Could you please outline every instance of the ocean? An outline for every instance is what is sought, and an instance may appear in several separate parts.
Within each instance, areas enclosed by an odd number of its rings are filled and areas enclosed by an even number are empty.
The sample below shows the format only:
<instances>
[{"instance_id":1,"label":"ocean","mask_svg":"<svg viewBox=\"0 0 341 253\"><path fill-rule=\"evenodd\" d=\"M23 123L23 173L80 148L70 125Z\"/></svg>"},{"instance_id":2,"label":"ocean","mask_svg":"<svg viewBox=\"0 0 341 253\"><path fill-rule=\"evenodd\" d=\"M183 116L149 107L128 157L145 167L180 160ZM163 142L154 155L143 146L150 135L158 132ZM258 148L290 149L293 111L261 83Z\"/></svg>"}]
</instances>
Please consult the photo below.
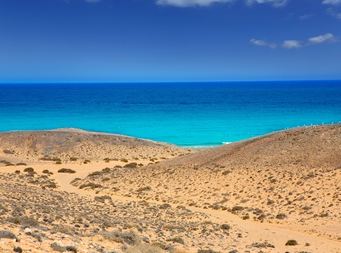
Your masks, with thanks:
<instances>
[{"instance_id":1,"label":"ocean","mask_svg":"<svg viewBox=\"0 0 341 253\"><path fill-rule=\"evenodd\" d=\"M60 128L79 128L87 130L121 134L175 144L182 146L212 146L241 140L279 130L300 126L306 126L314 124L341 123L341 81L288 81L286 82L238 82L162 83L127 83L121 84L95 83L31 84L0 84L0 131L19 130L36 130Z\"/></svg>"}]
</instances>

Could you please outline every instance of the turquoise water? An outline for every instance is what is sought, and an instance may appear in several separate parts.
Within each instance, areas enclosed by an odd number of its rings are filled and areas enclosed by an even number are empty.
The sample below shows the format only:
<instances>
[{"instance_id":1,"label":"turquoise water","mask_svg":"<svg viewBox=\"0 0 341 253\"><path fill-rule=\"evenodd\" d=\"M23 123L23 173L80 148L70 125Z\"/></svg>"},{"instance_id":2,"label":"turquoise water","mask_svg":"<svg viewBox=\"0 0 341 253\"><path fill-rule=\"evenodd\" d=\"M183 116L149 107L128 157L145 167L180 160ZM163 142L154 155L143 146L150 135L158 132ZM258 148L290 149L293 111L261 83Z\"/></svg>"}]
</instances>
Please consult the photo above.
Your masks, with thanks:
<instances>
[{"instance_id":1,"label":"turquoise water","mask_svg":"<svg viewBox=\"0 0 341 253\"><path fill-rule=\"evenodd\" d=\"M316 124L341 122L341 81L302 81L296 82L190 83L145 83L121 84L0 84L0 131L49 129L67 127L81 128L87 130L115 133L177 144L184 146L218 145L227 142L232 142L267 133L292 127Z\"/></svg>"}]
</instances>

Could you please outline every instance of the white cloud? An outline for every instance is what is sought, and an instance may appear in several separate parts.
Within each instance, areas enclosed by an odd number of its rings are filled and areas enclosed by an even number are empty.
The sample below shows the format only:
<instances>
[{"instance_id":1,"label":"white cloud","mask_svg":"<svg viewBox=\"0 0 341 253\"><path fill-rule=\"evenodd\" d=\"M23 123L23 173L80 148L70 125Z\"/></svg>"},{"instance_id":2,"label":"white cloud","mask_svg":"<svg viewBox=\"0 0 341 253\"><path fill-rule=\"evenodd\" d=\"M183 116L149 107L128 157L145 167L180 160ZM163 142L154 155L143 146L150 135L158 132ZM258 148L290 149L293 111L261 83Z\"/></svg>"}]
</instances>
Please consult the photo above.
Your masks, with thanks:
<instances>
[{"instance_id":1,"label":"white cloud","mask_svg":"<svg viewBox=\"0 0 341 253\"><path fill-rule=\"evenodd\" d=\"M160 5L168 5L178 7L183 7L202 6L209 6L216 3L226 3L236 1L234 0L156 0L156 3ZM288 0L243 0L245 1L247 5L260 4L270 4L276 7L286 6L285 5L290 1ZM322 4L331 5L341 5L341 0L322 0ZM97 2L101 0L86 0L84 1L91 2Z\"/></svg>"},{"instance_id":2,"label":"white cloud","mask_svg":"<svg viewBox=\"0 0 341 253\"><path fill-rule=\"evenodd\" d=\"M319 44L332 41L336 38L335 37L334 35L330 33L326 33L326 34L319 35L314 37L309 38L308 41L313 44Z\"/></svg>"},{"instance_id":3,"label":"white cloud","mask_svg":"<svg viewBox=\"0 0 341 253\"><path fill-rule=\"evenodd\" d=\"M324 4L333 5L337 5L341 4L341 0L323 0L322 3Z\"/></svg>"},{"instance_id":4,"label":"white cloud","mask_svg":"<svg viewBox=\"0 0 341 253\"><path fill-rule=\"evenodd\" d=\"M264 47L275 48L278 46L274 43L271 43L266 41L253 38L250 40L250 44L251 43L254 45Z\"/></svg>"},{"instance_id":5,"label":"white cloud","mask_svg":"<svg viewBox=\"0 0 341 253\"><path fill-rule=\"evenodd\" d=\"M190 7L199 6L203 7L213 5L211 4L224 3L230 3L238 0L156 0L157 5L167 5L177 7ZM287 0L243 0L247 5L260 4L270 4L276 7L284 6L289 1Z\"/></svg>"},{"instance_id":6,"label":"white cloud","mask_svg":"<svg viewBox=\"0 0 341 253\"><path fill-rule=\"evenodd\" d=\"M296 40L285 40L284 42L283 40L282 47L288 49L293 49L302 47L302 43L300 41Z\"/></svg>"},{"instance_id":7,"label":"white cloud","mask_svg":"<svg viewBox=\"0 0 341 253\"><path fill-rule=\"evenodd\" d=\"M289 0L246 0L246 1L248 5L257 4L271 4L276 7L280 7L286 5L288 1Z\"/></svg>"},{"instance_id":8,"label":"white cloud","mask_svg":"<svg viewBox=\"0 0 341 253\"><path fill-rule=\"evenodd\" d=\"M220 3L226 3L234 1L232 0L157 0L156 4L157 3L159 5L167 5L177 7L184 7L203 6L209 6L213 4Z\"/></svg>"},{"instance_id":9,"label":"white cloud","mask_svg":"<svg viewBox=\"0 0 341 253\"><path fill-rule=\"evenodd\" d=\"M289 49L295 49L311 45L315 45L330 42L337 41L335 36L334 35L330 33L325 33L327 34L318 35L307 39L303 41L297 40L285 40L281 43L280 44L282 48ZM272 48L277 48L277 43L265 41L266 40L256 39L252 38L250 41L251 44L258 46Z\"/></svg>"}]
</instances>

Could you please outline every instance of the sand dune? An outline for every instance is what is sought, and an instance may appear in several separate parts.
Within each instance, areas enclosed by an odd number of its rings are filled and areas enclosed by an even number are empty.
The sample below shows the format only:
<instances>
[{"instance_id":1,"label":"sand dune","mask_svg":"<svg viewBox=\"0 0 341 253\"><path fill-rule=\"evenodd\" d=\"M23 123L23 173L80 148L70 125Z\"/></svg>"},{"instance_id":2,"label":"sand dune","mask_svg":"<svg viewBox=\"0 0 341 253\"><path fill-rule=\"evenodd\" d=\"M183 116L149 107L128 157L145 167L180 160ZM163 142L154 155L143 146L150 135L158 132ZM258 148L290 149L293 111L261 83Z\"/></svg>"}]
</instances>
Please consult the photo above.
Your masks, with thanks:
<instances>
[{"instance_id":1,"label":"sand dune","mask_svg":"<svg viewBox=\"0 0 341 253\"><path fill-rule=\"evenodd\" d=\"M201 253L226 252L341 252L341 125L331 125L288 130L237 143L195 152L173 146L120 136L67 130L38 132L17 132L0 134L0 147L3 151L0 167L0 228L12 232L22 240L16 242L0 238L0 252L13 252L14 246L37 252L52 252L59 248L52 243L65 245L64 250L76 248L78 252L197 252ZM25 227L44 235L40 242L26 231ZM41 159L42 157L59 159ZM91 162L84 164L85 159Z\"/></svg>"},{"instance_id":2,"label":"sand dune","mask_svg":"<svg viewBox=\"0 0 341 253\"><path fill-rule=\"evenodd\" d=\"M77 159L80 160L102 161L104 159L108 160L113 159L117 160L122 159L135 160L144 159L153 159L162 157L167 158L176 156L180 154L188 153L188 150L184 150L171 145L140 139L119 135L98 133L94 132L88 132L77 129L59 129L50 131L40 131L8 132L0 134L0 150L4 150L3 154L0 153L0 158L21 161L35 161L62 160L63 162Z\"/></svg>"}]
</instances>

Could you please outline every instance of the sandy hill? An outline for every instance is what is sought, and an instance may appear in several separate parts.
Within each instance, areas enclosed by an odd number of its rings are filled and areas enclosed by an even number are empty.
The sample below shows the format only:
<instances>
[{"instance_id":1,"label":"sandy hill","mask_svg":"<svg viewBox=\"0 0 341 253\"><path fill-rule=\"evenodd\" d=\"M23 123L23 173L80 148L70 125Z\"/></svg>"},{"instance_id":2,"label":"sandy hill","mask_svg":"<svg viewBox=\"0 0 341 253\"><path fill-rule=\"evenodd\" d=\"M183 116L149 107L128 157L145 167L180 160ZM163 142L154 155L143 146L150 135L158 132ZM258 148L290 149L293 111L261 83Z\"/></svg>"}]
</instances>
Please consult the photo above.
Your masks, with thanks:
<instances>
[{"instance_id":1,"label":"sandy hill","mask_svg":"<svg viewBox=\"0 0 341 253\"><path fill-rule=\"evenodd\" d=\"M35 252L124 253L234 253L242 252L341 253L341 125L330 125L295 129L279 132L237 143L195 152L169 145L117 135L108 135L69 129L33 132L13 132L0 134L0 252Z\"/></svg>"},{"instance_id":2,"label":"sandy hill","mask_svg":"<svg viewBox=\"0 0 341 253\"><path fill-rule=\"evenodd\" d=\"M297 230L303 230L335 239L341 239L341 125L324 126L301 128L271 134L257 138L233 144L206 150L174 159L168 160L159 164L136 169L119 168L110 172L91 175L75 184L79 187L90 182L103 186L103 193L110 194L114 191L116 195L127 196L149 201L156 201L181 205L196 207L208 210L216 210L237 215L243 219L284 224L292 226L299 226Z\"/></svg>"},{"instance_id":3,"label":"sandy hill","mask_svg":"<svg viewBox=\"0 0 341 253\"><path fill-rule=\"evenodd\" d=\"M83 160L100 160L107 159L118 160L122 159L131 160L143 160L173 157L188 152L174 146L120 135L107 134L83 131L78 129L59 129L50 131L32 131L6 132L0 134L0 158L7 161L15 160L20 162L33 161L54 161Z\"/></svg>"},{"instance_id":4,"label":"sandy hill","mask_svg":"<svg viewBox=\"0 0 341 253\"><path fill-rule=\"evenodd\" d=\"M331 167L333 168L341 166L341 125L328 125L326 126L320 126L300 128L278 132L248 140L207 150L169 163L171 165L182 165L195 164L199 166L213 165L217 164L232 167L260 167L258 166L286 169L293 164L296 167Z\"/></svg>"}]
</instances>

